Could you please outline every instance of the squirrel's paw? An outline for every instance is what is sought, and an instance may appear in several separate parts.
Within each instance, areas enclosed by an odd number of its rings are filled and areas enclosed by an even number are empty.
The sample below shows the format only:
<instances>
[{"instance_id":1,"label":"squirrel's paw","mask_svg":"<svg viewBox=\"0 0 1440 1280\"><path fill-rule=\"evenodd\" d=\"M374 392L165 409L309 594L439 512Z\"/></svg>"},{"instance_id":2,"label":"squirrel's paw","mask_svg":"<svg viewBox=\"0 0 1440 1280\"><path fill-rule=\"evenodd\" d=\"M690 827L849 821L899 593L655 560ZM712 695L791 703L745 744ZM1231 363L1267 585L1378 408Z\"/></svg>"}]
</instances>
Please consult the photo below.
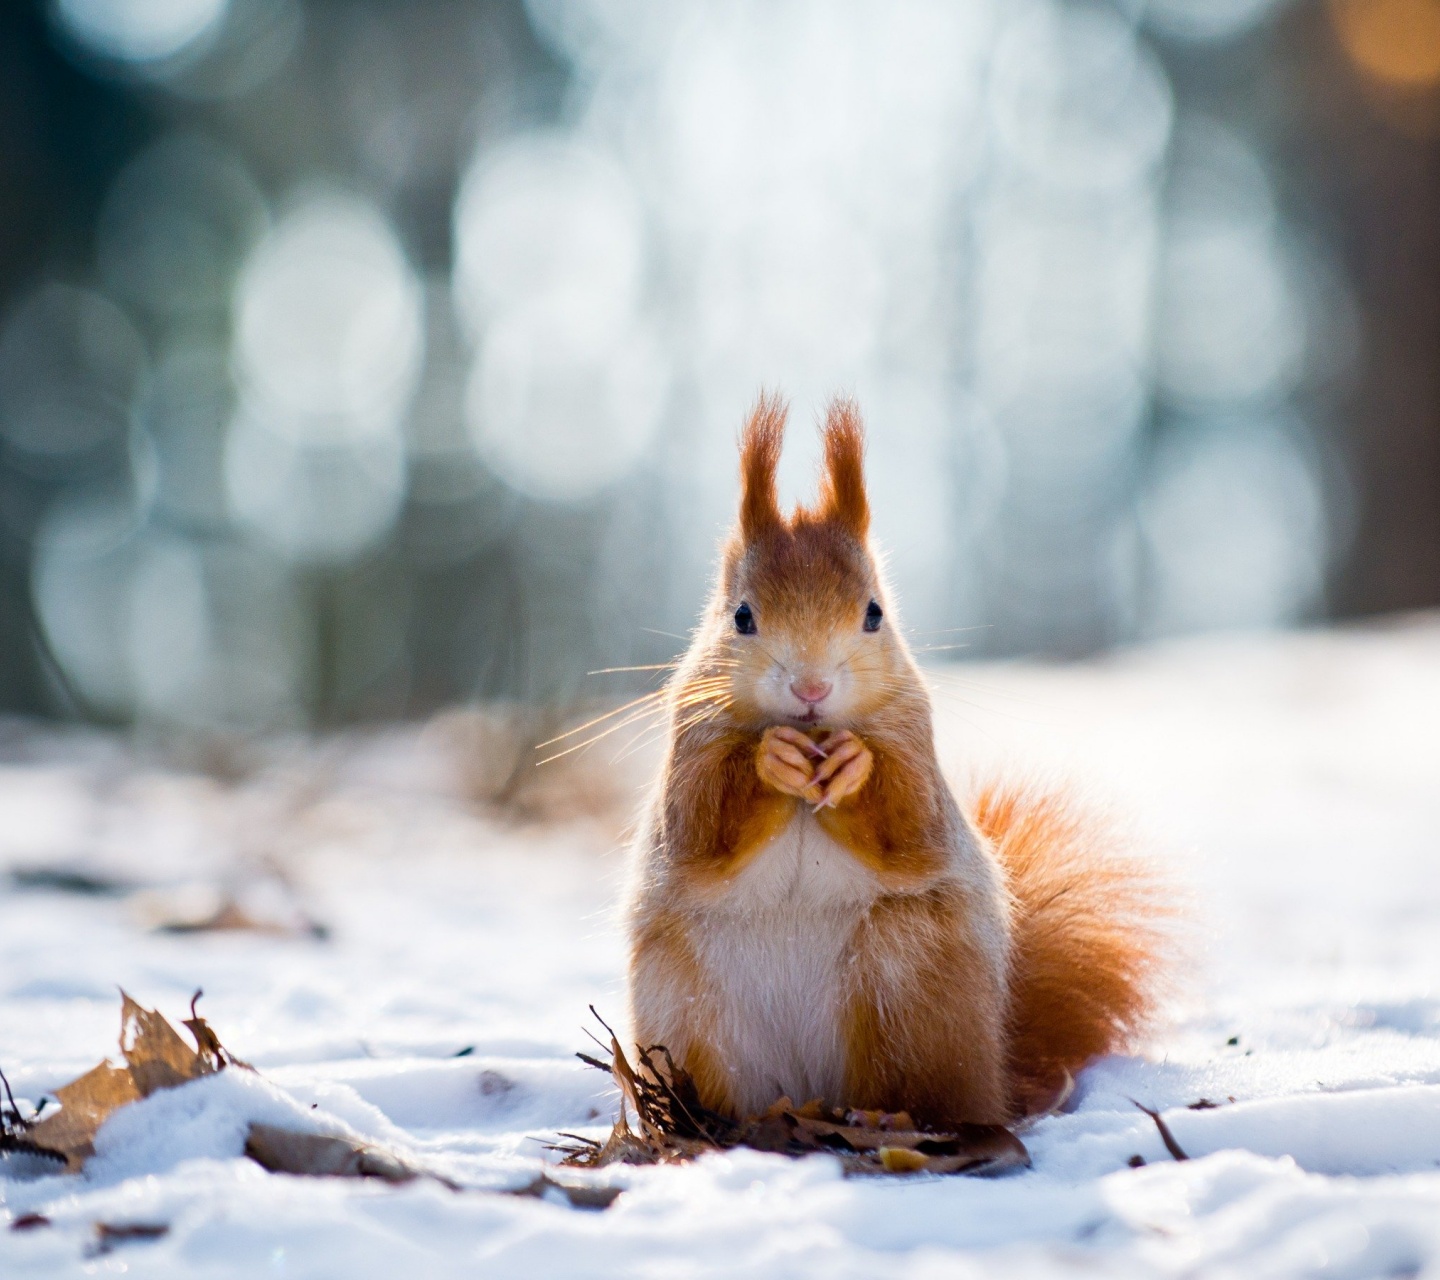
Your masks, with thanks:
<instances>
[{"instance_id":1,"label":"squirrel's paw","mask_svg":"<svg viewBox=\"0 0 1440 1280\"><path fill-rule=\"evenodd\" d=\"M803 796L817 810L835 806L861 788L869 777L874 765L874 755L860 738L848 730L834 732L824 739L821 745L826 757L814 770L811 783Z\"/></svg>"},{"instance_id":2,"label":"squirrel's paw","mask_svg":"<svg viewBox=\"0 0 1440 1280\"><path fill-rule=\"evenodd\" d=\"M772 788L789 796L806 797L814 781L816 760L824 761L827 753L799 730L788 726L773 726L763 733L756 755L756 770L762 781Z\"/></svg>"}]
</instances>

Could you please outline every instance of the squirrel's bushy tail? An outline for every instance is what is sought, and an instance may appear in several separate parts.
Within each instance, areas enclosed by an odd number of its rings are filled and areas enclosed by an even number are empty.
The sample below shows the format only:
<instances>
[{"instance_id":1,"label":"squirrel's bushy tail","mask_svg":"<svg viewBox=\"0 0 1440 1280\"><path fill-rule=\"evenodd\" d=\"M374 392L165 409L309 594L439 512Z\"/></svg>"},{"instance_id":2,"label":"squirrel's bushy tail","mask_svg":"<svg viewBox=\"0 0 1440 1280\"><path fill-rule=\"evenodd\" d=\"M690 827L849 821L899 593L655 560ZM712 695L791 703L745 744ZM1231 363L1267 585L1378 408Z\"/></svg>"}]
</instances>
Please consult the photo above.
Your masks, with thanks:
<instances>
[{"instance_id":1,"label":"squirrel's bushy tail","mask_svg":"<svg viewBox=\"0 0 1440 1280\"><path fill-rule=\"evenodd\" d=\"M1011 995L1010 1064L1012 1105L1021 1115L1055 1094L1062 1082L1092 1058L1122 1048L1144 1027L1152 1012L1164 979L1176 907L1174 892L1146 863L1125 854L1114 833L1065 794L1032 786L998 785L982 790L972 808L971 819L996 850L1014 900Z\"/></svg>"}]
</instances>

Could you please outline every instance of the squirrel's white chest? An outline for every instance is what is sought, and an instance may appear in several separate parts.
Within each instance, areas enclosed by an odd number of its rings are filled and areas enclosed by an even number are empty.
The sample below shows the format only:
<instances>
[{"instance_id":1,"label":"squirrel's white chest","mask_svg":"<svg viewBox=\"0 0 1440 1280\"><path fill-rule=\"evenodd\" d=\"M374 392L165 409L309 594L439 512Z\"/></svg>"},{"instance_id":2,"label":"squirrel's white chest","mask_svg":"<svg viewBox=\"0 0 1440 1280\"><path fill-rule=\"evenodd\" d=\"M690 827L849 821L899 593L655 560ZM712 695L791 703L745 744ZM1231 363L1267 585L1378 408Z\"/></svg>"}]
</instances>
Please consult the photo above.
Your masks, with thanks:
<instances>
[{"instance_id":1,"label":"squirrel's white chest","mask_svg":"<svg viewBox=\"0 0 1440 1280\"><path fill-rule=\"evenodd\" d=\"M735 1102L745 1114L763 1110L783 1092L799 1103L814 1097L840 1098L845 1078L844 1019L854 983L848 971L854 930L881 890L873 874L824 832L809 812L803 811L747 864L706 912L696 951L714 1000L714 1052L729 1073Z\"/></svg>"}]
</instances>

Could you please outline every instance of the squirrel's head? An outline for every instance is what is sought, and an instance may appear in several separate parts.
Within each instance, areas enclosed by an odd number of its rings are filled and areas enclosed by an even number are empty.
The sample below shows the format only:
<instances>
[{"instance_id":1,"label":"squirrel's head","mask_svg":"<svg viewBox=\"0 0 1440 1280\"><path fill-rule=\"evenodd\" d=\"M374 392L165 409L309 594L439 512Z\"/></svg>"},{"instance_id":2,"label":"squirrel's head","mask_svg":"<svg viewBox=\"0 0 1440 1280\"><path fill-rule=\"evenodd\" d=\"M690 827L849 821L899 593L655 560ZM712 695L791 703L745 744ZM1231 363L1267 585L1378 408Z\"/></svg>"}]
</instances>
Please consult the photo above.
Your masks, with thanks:
<instances>
[{"instance_id":1,"label":"squirrel's head","mask_svg":"<svg viewBox=\"0 0 1440 1280\"><path fill-rule=\"evenodd\" d=\"M778 399L762 396L748 419L740 440L742 494L737 525L724 550L716 597L705 625L710 650L728 680L731 715L761 724L788 723L803 727L848 727L881 705L902 680L911 660L894 626L877 562L868 540L869 512L863 473L864 435L857 408L846 399L832 402L823 425L824 461L818 502L785 516L776 494L776 472L782 447L787 409Z\"/></svg>"}]
</instances>

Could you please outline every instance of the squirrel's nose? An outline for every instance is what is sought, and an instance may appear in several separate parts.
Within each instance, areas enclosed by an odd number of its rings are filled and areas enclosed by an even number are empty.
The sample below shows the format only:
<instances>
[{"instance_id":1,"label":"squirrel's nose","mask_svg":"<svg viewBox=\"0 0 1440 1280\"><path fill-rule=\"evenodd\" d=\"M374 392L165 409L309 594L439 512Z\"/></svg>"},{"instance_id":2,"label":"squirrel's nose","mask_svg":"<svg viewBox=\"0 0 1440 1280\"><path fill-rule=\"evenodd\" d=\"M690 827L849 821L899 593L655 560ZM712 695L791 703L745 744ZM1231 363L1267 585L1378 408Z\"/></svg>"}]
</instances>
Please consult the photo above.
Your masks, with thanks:
<instances>
[{"instance_id":1,"label":"squirrel's nose","mask_svg":"<svg viewBox=\"0 0 1440 1280\"><path fill-rule=\"evenodd\" d=\"M832 690L833 686L831 682L811 677L803 677L792 682L790 686L791 691L799 700L813 706L823 701Z\"/></svg>"}]
</instances>

